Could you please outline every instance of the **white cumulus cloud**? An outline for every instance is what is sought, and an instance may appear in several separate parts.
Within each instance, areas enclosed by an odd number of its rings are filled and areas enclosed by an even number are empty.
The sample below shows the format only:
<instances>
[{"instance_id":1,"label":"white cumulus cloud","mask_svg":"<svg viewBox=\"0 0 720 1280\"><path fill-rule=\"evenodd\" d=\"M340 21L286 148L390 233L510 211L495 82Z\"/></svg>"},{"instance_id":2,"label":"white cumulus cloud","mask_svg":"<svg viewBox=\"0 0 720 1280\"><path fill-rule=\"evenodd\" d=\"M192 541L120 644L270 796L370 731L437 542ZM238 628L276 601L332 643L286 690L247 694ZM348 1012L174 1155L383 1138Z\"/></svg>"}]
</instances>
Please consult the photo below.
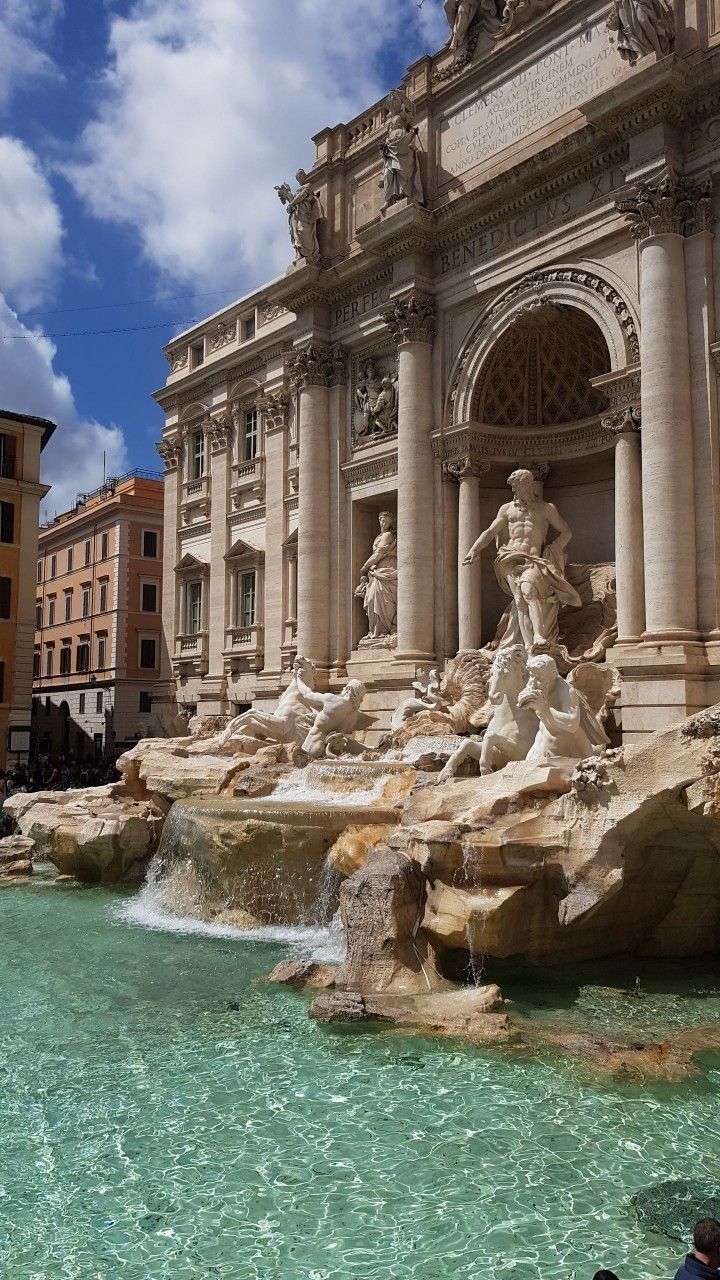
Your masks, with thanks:
<instances>
[{"instance_id":1,"label":"white cumulus cloud","mask_svg":"<svg viewBox=\"0 0 720 1280\"><path fill-rule=\"evenodd\" d=\"M273 187L313 161L311 134L353 116L388 90L386 67L400 45L408 61L440 43L447 31L439 0L426 0L420 9L414 0L195 0L137 0L127 16L113 18L110 28L108 65L100 87L96 113L79 140L79 156L66 172L96 217L136 228L145 257L165 275L199 284L243 289L285 269L290 259L286 219Z\"/></svg>"},{"instance_id":2,"label":"white cumulus cloud","mask_svg":"<svg viewBox=\"0 0 720 1280\"><path fill-rule=\"evenodd\" d=\"M62 0L0 0L0 107L5 106L15 91L21 88L27 88L28 84L38 77L59 76L58 70L45 46L51 37L54 26L63 10Z\"/></svg>"},{"instance_id":3,"label":"white cumulus cloud","mask_svg":"<svg viewBox=\"0 0 720 1280\"><path fill-rule=\"evenodd\" d=\"M63 229L61 215L53 192L36 156L25 144L13 137L0 136L0 292L22 310L38 305L55 283L62 260Z\"/></svg>"},{"instance_id":4,"label":"white cumulus cloud","mask_svg":"<svg viewBox=\"0 0 720 1280\"><path fill-rule=\"evenodd\" d=\"M51 516L70 507L77 493L94 489L102 480L104 451L108 474L118 474L127 469L126 447L121 429L83 419L78 412L68 378L54 369L56 351L53 342L38 330L27 329L0 294L0 407L49 418L58 424L58 429L43 453L41 479L53 487L44 504L43 516Z\"/></svg>"}]
</instances>

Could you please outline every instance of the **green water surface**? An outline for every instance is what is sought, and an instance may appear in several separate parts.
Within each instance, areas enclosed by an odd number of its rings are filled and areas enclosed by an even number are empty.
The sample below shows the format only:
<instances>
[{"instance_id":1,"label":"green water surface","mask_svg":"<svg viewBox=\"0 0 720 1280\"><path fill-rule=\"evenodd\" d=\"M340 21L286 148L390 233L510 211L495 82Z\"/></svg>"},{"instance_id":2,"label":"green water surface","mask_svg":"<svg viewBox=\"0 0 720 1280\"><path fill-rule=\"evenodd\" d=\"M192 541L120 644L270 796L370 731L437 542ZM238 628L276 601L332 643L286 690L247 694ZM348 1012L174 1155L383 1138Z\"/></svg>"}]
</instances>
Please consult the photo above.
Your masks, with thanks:
<instances>
[{"instance_id":1,"label":"green water surface","mask_svg":"<svg viewBox=\"0 0 720 1280\"><path fill-rule=\"evenodd\" d=\"M680 1249L640 1228L629 1201L636 1190L673 1177L720 1178L720 1064L707 1061L702 1079L677 1086L626 1086L592 1080L579 1065L551 1056L525 1056L379 1032L331 1030L308 1021L305 998L258 981L287 951L277 944L148 930L122 918L123 900L108 892L41 885L1 890L0 1063L0 1276L5 1280L83 1280L230 1277L245 1280L345 1280L515 1277L519 1280L589 1280L600 1265L642 1280L673 1276ZM627 998L584 973L575 982L556 979L543 986L515 977L513 993L531 1014L592 1012L616 1025ZM720 1015L720 988L708 974L669 999L672 1023ZM645 1025L664 1017L666 981L641 1013Z\"/></svg>"}]
</instances>

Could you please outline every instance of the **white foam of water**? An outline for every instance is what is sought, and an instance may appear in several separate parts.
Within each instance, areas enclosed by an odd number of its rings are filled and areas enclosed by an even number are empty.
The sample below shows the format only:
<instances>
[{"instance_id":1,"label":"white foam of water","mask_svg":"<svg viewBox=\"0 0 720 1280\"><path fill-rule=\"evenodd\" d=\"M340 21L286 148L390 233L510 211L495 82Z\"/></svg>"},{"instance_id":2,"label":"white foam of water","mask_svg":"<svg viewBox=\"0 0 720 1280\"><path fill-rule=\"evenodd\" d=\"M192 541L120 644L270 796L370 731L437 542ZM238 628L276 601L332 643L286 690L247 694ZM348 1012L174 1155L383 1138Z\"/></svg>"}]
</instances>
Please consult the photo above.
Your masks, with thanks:
<instances>
[{"instance_id":1,"label":"white foam of water","mask_svg":"<svg viewBox=\"0 0 720 1280\"><path fill-rule=\"evenodd\" d=\"M382 797L382 788L387 779L386 775L379 775L374 778L372 786L356 791L332 791L326 786L314 786L306 781L294 778L282 779L272 792L271 800L315 804L330 810L335 806L345 809L368 807Z\"/></svg>"},{"instance_id":2,"label":"white foam of water","mask_svg":"<svg viewBox=\"0 0 720 1280\"><path fill-rule=\"evenodd\" d=\"M338 962L344 959L345 951L344 936L338 914L328 926L266 926L255 929L243 929L219 922L204 921L189 917L179 917L158 908L147 895L142 894L113 908L112 913L116 920L150 930L257 943L271 943L289 946L298 956L320 963Z\"/></svg>"}]
</instances>

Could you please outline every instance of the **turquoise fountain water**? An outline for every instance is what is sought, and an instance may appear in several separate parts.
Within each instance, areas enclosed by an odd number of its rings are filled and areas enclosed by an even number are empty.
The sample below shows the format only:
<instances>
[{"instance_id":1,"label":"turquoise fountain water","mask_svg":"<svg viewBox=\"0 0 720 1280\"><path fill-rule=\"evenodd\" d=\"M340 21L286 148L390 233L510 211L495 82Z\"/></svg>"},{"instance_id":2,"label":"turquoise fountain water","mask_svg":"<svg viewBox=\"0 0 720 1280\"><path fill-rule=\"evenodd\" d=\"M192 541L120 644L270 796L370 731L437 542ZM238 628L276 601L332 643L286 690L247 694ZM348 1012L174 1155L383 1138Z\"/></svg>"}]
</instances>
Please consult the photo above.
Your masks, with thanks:
<instances>
[{"instance_id":1,"label":"turquoise fountain water","mask_svg":"<svg viewBox=\"0 0 720 1280\"><path fill-rule=\"evenodd\" d=\"M707 1062L703 1078L676 1086L626 1086L594 1081L577 1065L552 1056L521 1056L390 1034L330 1031L309 1021L305 998L258 981L288 949L277 942L146 928L132 920L131 901L105 892L39 885L0 891L0 929L3 941L0 1038L0 1272L5 1280L146 1280L229 1277L239 1280L362 1280L515 1277L519 1280L581 1280L601 1265L646 1280L670 1276L680 1248L642 1231L629 1204L633 1191L686 1173L718 1180L720 1064ZM510 985L530 1013L583 1015L616 1021L629 999L594 972L577 987L560 980L543 988L509 974ZM685 998L672 1004L674 1023L720 1017L720 991L711 978L689 978ZM663 1001L650 993L641 1018L649 1025L663 1018ZM306 932L293 944L311 948L320 940Z\"/></svg>"}]
</instances>

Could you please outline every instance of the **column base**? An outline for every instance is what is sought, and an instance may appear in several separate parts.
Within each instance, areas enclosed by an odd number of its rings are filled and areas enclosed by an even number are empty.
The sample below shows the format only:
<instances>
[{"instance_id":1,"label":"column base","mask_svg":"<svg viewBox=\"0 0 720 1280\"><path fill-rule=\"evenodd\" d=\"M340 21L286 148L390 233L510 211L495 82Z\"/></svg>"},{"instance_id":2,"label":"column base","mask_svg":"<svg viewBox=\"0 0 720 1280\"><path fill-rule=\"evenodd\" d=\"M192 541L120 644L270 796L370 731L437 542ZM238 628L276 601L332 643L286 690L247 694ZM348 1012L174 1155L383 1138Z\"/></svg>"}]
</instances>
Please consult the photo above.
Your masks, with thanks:
<instances>
[{"instance_id":1,"label":"column base","mask_svg":"<svg viewBox=\"0 0 720 1280\"><path fill-rule=\"evenodd\" d=\"M640 639L646 644L663 644L668 643L693 644L702 645L697 631L678 629L671 629L662 631L645 631Z\"/></svg>"},{"instance_id":2,"label":"column base","mask_svg":"<svg viewBox=\"0 0 720 1280\"><path fill-rule=\"evenodd\" d=\"M410 662L425 665L429 663L434 665L438 660L436 654L419 651L403 650L397 649L394 654L394 661L401 663L408 663Z\"/></svg>"}]
</instances>

